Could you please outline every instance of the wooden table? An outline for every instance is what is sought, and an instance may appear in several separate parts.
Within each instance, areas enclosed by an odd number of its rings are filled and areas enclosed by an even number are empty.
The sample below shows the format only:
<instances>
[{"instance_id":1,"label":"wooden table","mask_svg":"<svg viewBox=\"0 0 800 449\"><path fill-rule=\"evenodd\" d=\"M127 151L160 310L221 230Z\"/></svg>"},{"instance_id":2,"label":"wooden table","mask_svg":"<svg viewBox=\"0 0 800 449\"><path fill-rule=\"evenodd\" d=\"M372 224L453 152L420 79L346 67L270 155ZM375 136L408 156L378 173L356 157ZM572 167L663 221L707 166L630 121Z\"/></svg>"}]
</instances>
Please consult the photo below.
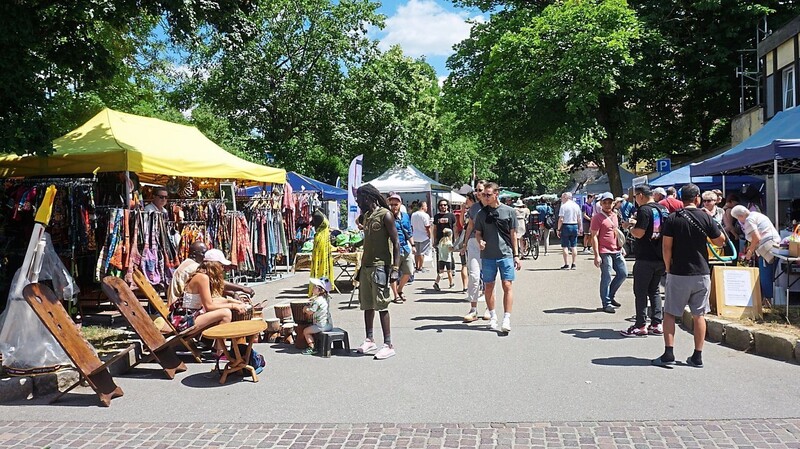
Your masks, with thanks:
<instances>
[{"instance_id":1,"label":"wooden table","mask_svg":"<svg viewBox=\"0 0 800 449\"><path fill-rule=\"evenodd\" d=\"M258 334L266 329L266 321L260 320L245 320L221 324L208 329L202 333L205 338L213 339L219 341L223 348L223 351L228 360L222 372L220 383L224 384L227 378L230 373L245 370L249 371L254 382L258 382L258 378L254 368L248 364L253 344ZM244 355L240 353L239 344L243 342L247 344L247 348ZM231 341L232 352L228 350L226 342L229 338Z\"/></svg>"}]
</instances>

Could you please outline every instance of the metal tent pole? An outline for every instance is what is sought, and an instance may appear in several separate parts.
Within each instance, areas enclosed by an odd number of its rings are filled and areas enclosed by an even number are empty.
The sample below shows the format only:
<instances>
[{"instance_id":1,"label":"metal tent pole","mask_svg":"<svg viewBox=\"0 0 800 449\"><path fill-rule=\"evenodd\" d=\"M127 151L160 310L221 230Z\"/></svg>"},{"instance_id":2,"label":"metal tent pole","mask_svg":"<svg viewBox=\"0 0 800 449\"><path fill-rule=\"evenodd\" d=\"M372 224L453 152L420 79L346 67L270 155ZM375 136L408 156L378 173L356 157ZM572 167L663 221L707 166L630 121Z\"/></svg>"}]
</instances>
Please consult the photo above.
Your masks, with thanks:
<instances>
[{"instance_id":1,"label":"metal tent pole","mask_svg":"<svg viewBox=\"0 0 800 449\"><path fill-rule=\"evenodd\" d=\"M726 188L726 175L724 174L722 174L722 190L723 200L727 197Z\"/></svg>"},{"instance_id":2,"label":"metal tent pole","mask_svg":"<svg viewBox=\"0 0 800 449\"><path fill-rule=\"evenodd\" d=\"M775 207L774 214L775 222L775 227L779 229L779 202L778 179L778 160L774 158L773 163L773 167L774 173L773 180L773 184L775 199ZM787 300L788 303L788 297Z\"/></svg>"}]
</instances>

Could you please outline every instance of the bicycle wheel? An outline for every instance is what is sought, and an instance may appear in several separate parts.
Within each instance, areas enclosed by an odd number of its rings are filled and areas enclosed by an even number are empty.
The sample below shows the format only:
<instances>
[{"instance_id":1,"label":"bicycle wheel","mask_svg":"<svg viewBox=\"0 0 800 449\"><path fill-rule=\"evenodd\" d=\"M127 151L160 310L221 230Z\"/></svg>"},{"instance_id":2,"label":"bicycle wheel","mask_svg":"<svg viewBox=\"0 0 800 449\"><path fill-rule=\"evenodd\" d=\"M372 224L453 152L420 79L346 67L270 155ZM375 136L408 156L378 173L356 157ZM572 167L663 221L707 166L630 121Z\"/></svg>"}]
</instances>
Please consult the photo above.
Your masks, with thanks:
<instances>
[{"instance_id":1,"label":"bicycle wheel","mask_svg":"<svg viewBox=\"0 0 800 449\"><path fill-rule=\"evenodd\" d=\"M523 237L523 241L525 242L525 250L521 251L521 255L526 258L530 256L531 254L531 241L530 236L526 235L527 236Z\"/></svg>"},{"instance_id":2,"label":"bicycle wheel","mask_svg":"<svg viewBox=\"0 0 800 449\"><path fill-rule=\"evenodd\" d=\"M533 239L531 244L532 248L532 256L534 260L537 260L539 256L539 247L540 249L539 239Z\"/></svg>"}]
</instances>

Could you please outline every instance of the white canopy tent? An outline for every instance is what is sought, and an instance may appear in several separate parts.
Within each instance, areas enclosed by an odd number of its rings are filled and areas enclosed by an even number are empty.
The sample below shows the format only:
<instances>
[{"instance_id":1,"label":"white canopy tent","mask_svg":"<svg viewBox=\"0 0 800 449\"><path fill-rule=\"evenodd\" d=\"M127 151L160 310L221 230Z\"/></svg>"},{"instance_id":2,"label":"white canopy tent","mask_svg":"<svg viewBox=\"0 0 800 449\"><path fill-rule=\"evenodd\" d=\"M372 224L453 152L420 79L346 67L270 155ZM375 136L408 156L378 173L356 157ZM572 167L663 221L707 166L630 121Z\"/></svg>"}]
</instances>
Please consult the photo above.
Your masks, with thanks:
<instances>
[{"instance_id":1,"label":"white canopy tent","mask_svg":"<svg viewBox=\"0 0 800 449\"><path fill-rule=\"evenodd\" d=\"M446 200L451 204L460 205L465 203L466 197L454 191L434 191L433 194L436 202L442 199Z\"/></svg>"},{"instance_id":2,"label":"white canopy tent","mask_svg":"<svg viewBox=\"0 0 800 449\"><path fill-rule=\"evenodd\" d=\"M411 164L406 167L395 167L388 170L378 177L372 180L367 182L375 187L382 193L396 192L409 193L427 193L433 190L444 190L449 191L450 187L442 184L434 180L427 176Z\"/></svg>"}]
</instances>

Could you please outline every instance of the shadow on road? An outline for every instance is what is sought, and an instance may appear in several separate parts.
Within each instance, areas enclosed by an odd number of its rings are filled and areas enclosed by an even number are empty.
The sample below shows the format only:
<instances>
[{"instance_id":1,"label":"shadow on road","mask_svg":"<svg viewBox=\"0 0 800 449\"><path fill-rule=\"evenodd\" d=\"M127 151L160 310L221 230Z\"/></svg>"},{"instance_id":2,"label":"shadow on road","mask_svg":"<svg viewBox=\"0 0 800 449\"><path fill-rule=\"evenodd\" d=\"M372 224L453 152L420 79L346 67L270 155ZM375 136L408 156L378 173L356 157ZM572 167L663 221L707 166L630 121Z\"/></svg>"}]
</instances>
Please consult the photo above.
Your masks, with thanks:
<instances>
[{"instance_id":1,"label":"shadow on road","mask_svg":"<svg viewBox=\"0 0 800 449\"><path fill-rule=\"evenodd\" d=\"M599 312L599 309L591 309L575 307L565 307L563 308L551 309L547 310L543 310L544 313L549 314L578 314L591 313L595 313Z\"/></svg>"},{"instance_id":2,"label":"shadow on road","mask_svg":"<svg viewBox=\"0 0 800 449\"><path fill-rule=\"evenodd\" d=\"M570 329L561 331L562 333L571 335L577 338L584 339L617 340L627 338L620 334L618 330L610 329Z\"/></svg>"},{"instance_id":3,"label":"shadow on road","mask_svg":"<svg viewBox=\"0 0 800 449\"><path fill-rule=\"evenodd\" d=\"M544 271L569 271L567 270L563 270L560 268L532 268L530 269L526 269L525 271L537 272Z\"/></svg>"},{"instance_id":4,"label":"shadow on road","mask_svg":"<svg viewBox=\"0 0 800 449\"><path fill-rule=\"evenodd\" d=\"M435 321L456 322L463 322L463 317L453 316L418 316L410 319L416 321Z\"/></svg>"},{"instance_id":5,"label":"shadow on road","mask_svg":"<svg viewBox=\"0 0 800 449\"><path fill-rule=\"evenodd\" d=\"M424 303L465 303L466 301L462 298L443 298L422 298L410 300L412 302L417 303L415 302Z\"/></svg>"},{"instance_id":6,"label":"shadow on road","mask_svg":"<svg viewBox=\"0 0 800 449\"><path fill-rule=\"evenodd\" d=\"M592 363L596 365L609 366L651 366L651 360L649 359L629 356L620 356L616 357L612 357L593 359Z\"/></svg>"},{"instance_id":7,"label":"shadow on road","mask_svg":"<svg viewBox=\"0 0 800 449\"><path fill-rule=\"evenodd\" d=\"M461 323L459 324L438 324L426 325L415 328L415 330L422 331L432 330L436 330L438 334L446 330L459 331L477 331L497 333L497 331L489 328L488 325L470 326L465 323Z\"/></svg>"},{"instance_id":8,"label":"shadow on road","mask_svg":"<svg viewBox=\"0 0 800 449\"><path fill-rule=\"evenodd\" d=\"M181 379L181 384L193 388L215 388L222 387L241 382L248 382L253 383L252 379L248 374L245 378L239 373L232 373L228 375L225 384L220 384L220 374L216 372L203 372L205 373L192 374Z\"/></svg>"}]
</instances>

